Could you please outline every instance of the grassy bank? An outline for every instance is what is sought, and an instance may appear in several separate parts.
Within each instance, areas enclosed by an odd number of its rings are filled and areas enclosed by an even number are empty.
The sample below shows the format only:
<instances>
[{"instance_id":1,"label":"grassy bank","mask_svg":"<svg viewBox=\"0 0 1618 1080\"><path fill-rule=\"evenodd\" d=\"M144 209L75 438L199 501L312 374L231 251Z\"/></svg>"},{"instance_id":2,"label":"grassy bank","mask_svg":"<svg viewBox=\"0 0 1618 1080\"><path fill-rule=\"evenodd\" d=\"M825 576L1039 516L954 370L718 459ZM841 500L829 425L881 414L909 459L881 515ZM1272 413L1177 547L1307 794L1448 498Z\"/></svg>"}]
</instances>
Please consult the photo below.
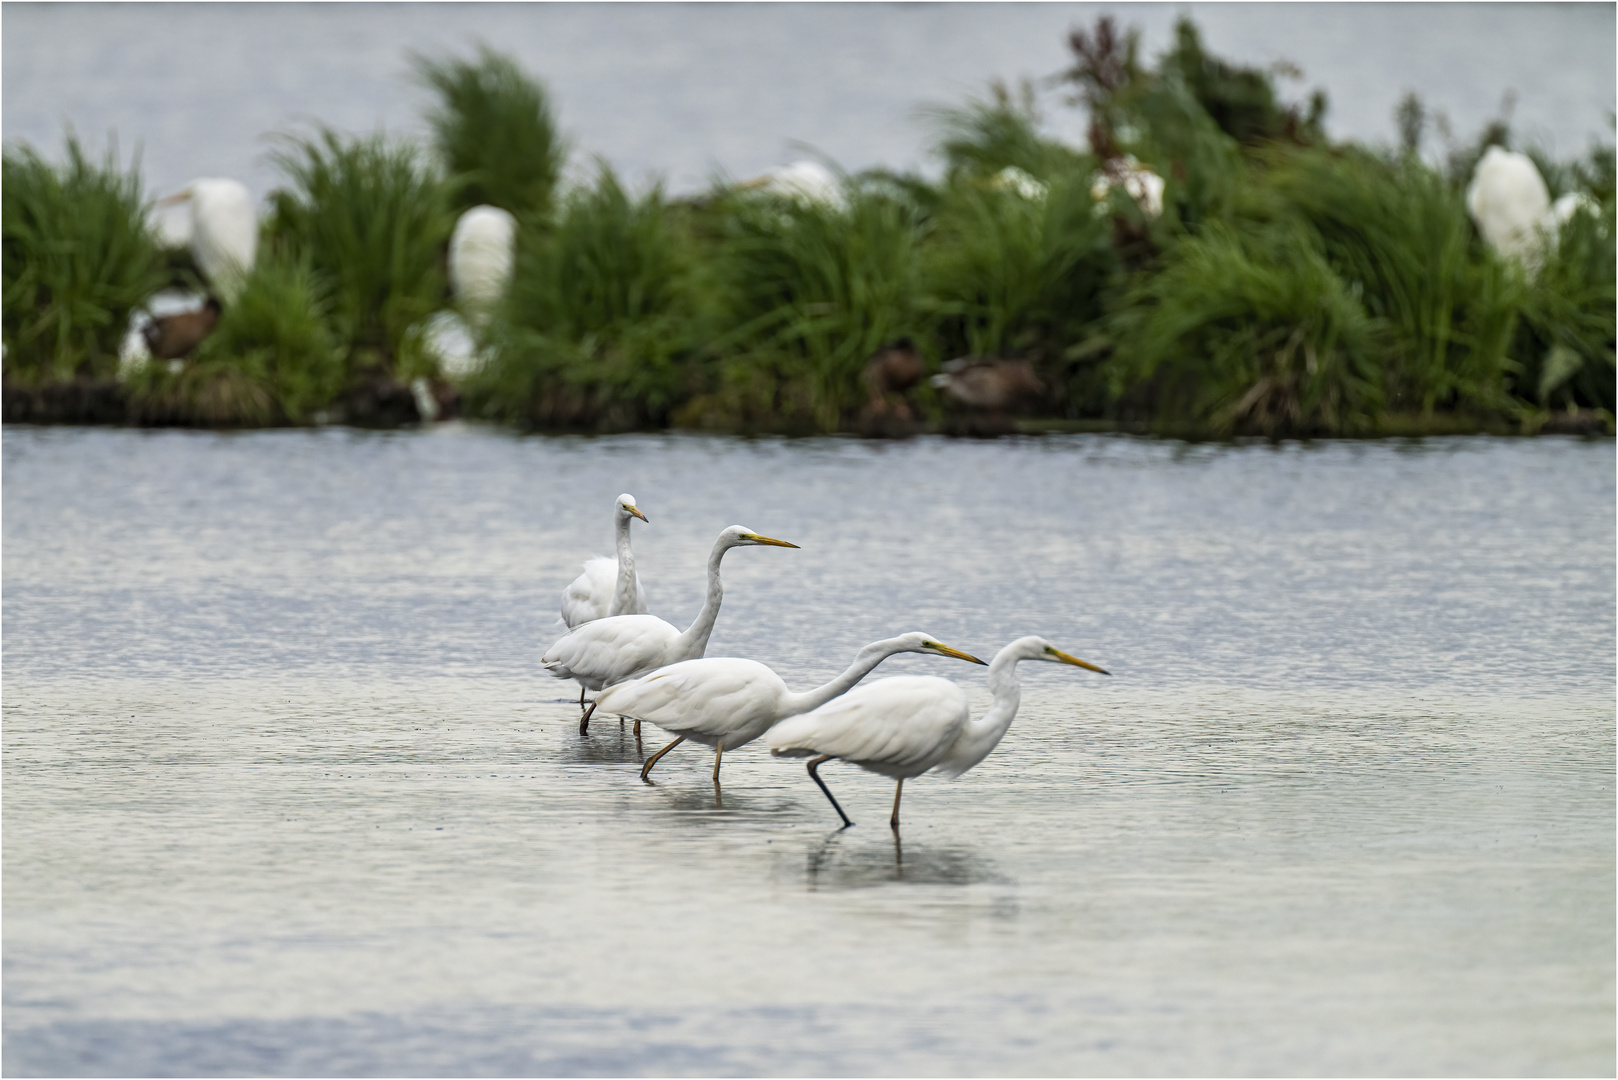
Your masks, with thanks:
<instances>
[{"instance_id":1,"label":"grassy bank","mask_svg":"<svg viewBox=\"0 0 1618 1080\"><path fill-rule=\"evenodd\" d=\"M1042 133L1038 94L1004 89L930 115L943 174L936 179L878 171L844 177L828 199L720 183L697 199L629 189L603 162L566 183L569 154L542 84L488 49L469 59L414 58L419 79L434 94L430 145L320 131L282 141L275 159L284 181L269 197L258 266L214 333L188 362L118 373L117 344L132 312L173 273L142 225L149 210L135 169L92 159L73 141L61 166L25 146L5 149L4 330L8 419L71 383L122 400L126 421L248 426L412 415L407 384L428 385L467 415L526 428L606 431L665 426L792 432L868 430L865 359L885 343L910 337L932 370L965 354L1028 360L1044 389L1018 420L964 413L924 382L910 393L918 430L1132 429L1187 436L1359 436L1461 431L1611 430L1614 401L1614 151L1607 145L1575 161L1537 160L1552 197L1579 192L1588 200L1527 264L1495 254L1466 212L1465 187L1486 146L1512 144L1505 123L1434 152L1422 103L1407 99L1386 147L1330 141L1323 95L1288 103L1272 74L1210 56L1189 21L1163 55L1144 59L1133 36L1105 23L1073 33L1062 98L1092 117L1086 145L1066 145ZM481 362L450 379L426 329L435 312L451 307L443 256L458 210L486 201L510 210L518 224L515 276L496 310L469 320ZM1131 190L1131 159L1162 181L1156 198ZM391 394L405 405L376 413L371 402Z\"/></svg>"}]
</instances>

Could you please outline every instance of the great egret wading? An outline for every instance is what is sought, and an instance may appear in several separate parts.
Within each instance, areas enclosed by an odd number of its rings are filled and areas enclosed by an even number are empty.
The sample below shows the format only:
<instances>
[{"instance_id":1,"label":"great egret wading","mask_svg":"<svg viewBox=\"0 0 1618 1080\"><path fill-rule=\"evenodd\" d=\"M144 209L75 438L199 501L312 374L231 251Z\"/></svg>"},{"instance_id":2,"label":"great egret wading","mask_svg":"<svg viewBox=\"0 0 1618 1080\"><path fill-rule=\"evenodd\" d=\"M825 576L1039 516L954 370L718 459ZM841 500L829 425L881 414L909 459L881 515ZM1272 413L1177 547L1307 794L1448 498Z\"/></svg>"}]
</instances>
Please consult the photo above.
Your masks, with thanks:
<instances>
[{"instance_id":1,"label":"great egret wading","mask_svg":"<svg viewBox=\"0 0 1618 1080\"><path fill-rule=\"evenodd\" d=\"M616 557L594 557L583 564L583 572L563 591L560 607L561 619L568 629L609 616L646 613L647 609L645 594L636 574L630 536L630 519L635 518L650 523L631 494L624 493L617 498L614 515L616 542Z\"/></svg>"},{"instance_id":2,"label":"great egret wading","mask_svg":"<svg viewBox=\"0 0 1618 1080\"><path fill-rule=\"evenodd\" d=\"M596 708L650 722L678 736L644 764L641 774L643 781L662 756L687 739L715 748L713 778L717 783L723 751L749 743L783 720L814 709L848 691L887 657L903 652L931 653L982 664L978 658L943 644L925 633L914 632L865 645L845 672L819 687L803 693L791 692L780 677L765 664L742 658L703 658L676 663L636 679L607 688L597 697Z\"/></svg>"},{"instance_id":3,"label":"great egret wading","mask_svg":"<svg viewBox=\"0 0 1618 1080\"><path fill-rule=\"evenodd\" d=\"M982 761L997 746L1017 713L1021 692L1014 668L1020 660L1036 660L1068 664L1108 675L1104 669L1057 649L1040 636L1027 636L1005 645L989 664L988 679L994 702L985 716L972 721L966 693L955 683L942 678L901 676L879 680L831 700L811 711L784 721L769 730L767 739L773 756L810 758L808 771L843 821L845 829L853 824L819 776L816 767L832 759L844 760L897 780L890 826L897 831L903 780L933 770L945 777L958 776Z\"/></svg>"},{"instance_id":4,"label":"great egret wading","mask_svg":"<svg viewBox=\"0 0 1618 1080\"><path fill-rule=\"evenodd\" d=\"M760 535L738 524L721 531L707 561L707 594L703 607L692 624L683 632L663 619L643 613L613 616L581 624L554 642L541 658L541 665L552 677L577 679L586 689L596 691L681 661L703 656L722 602L721 559L730 548L745 546L798 547L792 543ZM586 735L593 706L581 719L579 732Z\"/></svg>"}]
</instances>

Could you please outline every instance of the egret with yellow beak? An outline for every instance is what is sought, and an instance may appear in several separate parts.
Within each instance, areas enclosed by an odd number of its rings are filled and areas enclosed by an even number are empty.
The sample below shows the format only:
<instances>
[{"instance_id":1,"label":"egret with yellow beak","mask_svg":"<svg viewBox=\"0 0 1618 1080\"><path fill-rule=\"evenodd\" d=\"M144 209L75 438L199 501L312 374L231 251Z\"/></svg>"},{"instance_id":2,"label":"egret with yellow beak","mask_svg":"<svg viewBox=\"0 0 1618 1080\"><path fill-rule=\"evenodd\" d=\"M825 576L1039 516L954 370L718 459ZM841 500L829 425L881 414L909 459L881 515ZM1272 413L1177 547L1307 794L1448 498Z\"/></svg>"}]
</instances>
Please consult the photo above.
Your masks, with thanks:
<instances>
[{"instance_id":1,"label":"egret with yellow beak","mask_svg":"<svg viewBox=\"0 0 1618 1080\"><path fill-rule=\"evenodd\" d=\"M658 761L682 741L694 741L714 748L713 781L718 782L723 751L745 745L786 719L814 710L848 691L886 658L902 652L930 653L982 664L976 657L943 644L926 633L914 632L866 645L842 674L813 690L795 694L776 673L760 662L737 658L706 658L678 663L606 689L596 698L596 708L650 722L678 736L644 764L641 774L643 781Z\"/></svg>"},{"instance_id":2,"label":"egret with yellow beak","mask_svg":"<svg viewBox=\"0 0 1618 1080\"><path fill-rule=\"evenodd\" d=\"M563 593L560 606L562 622L570 629L591 621L617 615L646 613L646 597L637 577L630 541L630 521L632 517L650 523L638 507L633 495L625 493L618 497L615 508L616 557L595 557L583 563L583 573L571 583Z\"/></svg>"},{"instance_id":3,"label":"egret with yellow beak","mask_svg":"<svg viewBox=\"0 0 1618 1080\"><path fill-rule=\"evenodd\" d=\"M989 663L988 678L994 702L984 717L972 721L966 693L952 681L935 677L896 677L879 680L775 726L767 734L772 756L811 757L807 770L844 822L844 828L854 825L816 772L819 765L838 758L897 780L890 826L897 832L903 780L933 770L945 777L956 777L978 764L998 745L1016 715L1021 691L1014 669L1019 660L1035 660L1062 663L1109 675L1104 669L1055 648L1040 636L1027 636L1007 644Z\"/></svg>"},{"instance_id":4,"label":"egret with yellow beak","mask_svg":"<svg viewBox=\"0 0 1618 1080\"><path fill-rule=\"evenodd\" d=\"M770 546L797 548L795 544L761 535L737 524L722 531L710 552L707 565L708 584L705 604L692 624L683 632L663 619L646 614L619 615L587 622L569 631L549 647L541 658L541 666L553 677L578 680L587 690L598 691L669 665L703 656L722 602L720 563L728 549L743 546ZM581 720L579 734L588 734L589 712Z\"/></svg>"}]
</instances>

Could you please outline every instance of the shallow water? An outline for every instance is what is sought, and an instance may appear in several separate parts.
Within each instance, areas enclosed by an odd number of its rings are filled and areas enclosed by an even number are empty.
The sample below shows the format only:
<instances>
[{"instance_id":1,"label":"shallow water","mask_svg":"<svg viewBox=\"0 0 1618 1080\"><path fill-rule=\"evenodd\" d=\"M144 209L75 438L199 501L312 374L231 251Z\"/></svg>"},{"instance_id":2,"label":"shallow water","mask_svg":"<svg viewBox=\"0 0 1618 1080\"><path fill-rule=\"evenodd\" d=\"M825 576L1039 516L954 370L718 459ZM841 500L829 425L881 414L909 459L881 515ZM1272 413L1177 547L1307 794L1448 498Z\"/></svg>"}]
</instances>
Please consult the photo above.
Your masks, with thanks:
<instances>
[{"instance_id":1,"label":"shallow water","mask_svg":"<svg viewBox=\"0 0 1618 1080\"><path fill-rule=\"evenodd\" d=\"M4 1068L7 1074L1611 1074L1614 1050L1614 445L1559 439L1197 446L1119 437L873 443L691 437L531 438L452 424L415 434L4 429ZM1036 631L1115 674L1024 664L1022 712L996 753L962 779L907 784L902 839L886 829L890 783L835 763L823 773L859 825L845 833L799 763L773 761L756 744L728 754L720 792L698 750L679 747L642 786L636 740L611 720L578 737L571 691L535 666L577 561L609 548L612 497L631 490L652 521L634 539L654 610L684 622L701 602L700 563L719 528L737 522L804 547L732 551L712 654L752 655L806 687L840 670L863 642L915 628L982 655ZM939 658L899 657L877 672L948 674L986 705L980 670Z\"/></svg>"}]
</instances>

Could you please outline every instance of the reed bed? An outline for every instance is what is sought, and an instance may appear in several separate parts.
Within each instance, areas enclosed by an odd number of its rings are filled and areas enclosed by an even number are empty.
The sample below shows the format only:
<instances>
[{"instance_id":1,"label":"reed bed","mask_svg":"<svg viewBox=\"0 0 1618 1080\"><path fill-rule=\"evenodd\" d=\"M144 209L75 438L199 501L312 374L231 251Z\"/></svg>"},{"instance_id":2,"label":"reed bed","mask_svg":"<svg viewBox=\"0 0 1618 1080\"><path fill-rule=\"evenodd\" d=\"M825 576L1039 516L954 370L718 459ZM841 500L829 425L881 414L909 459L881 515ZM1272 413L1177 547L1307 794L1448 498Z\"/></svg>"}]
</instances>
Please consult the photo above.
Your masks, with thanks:
<instances>
[{"instance_id":1,"label":"reed bed","mask_svg":"<svg viewBox=\"0 0 1618 1080\"><path fill-rule=\"evenodd\" d=\"M1043 133L1036 90L998 86L960 106L927 110L943 175L842 174L835 196L809 197L719 181L702 197L671 200L659 186L633 190L602 163L583 181L564 182L568 153L542 83L487 47L468 59L414 59L418 80L433 93L430 146L325 131L281 139L258 267L214 334L180 372L155 365L128 378L132 417L140 422L305 423L337 414L361 387L444 380L424 328L449 305L444 252L458 211L486 202L518 217L515 272L503 302L473 325L479 361L457 381L465 414L523 427L613 430L671 425L802 432L858 429L868 393L860 378L868 355L900 337L917 342L931 370L958 355L1026 359L1045 387L1035 418L1202 435L1320 436L1470 429L1537 431L1570 416L1610 431L1614 406L1614 155L1610 145L1572 162L1536 157L1553 195L1581 191L1588 202L1528 266L1495 255L1467 216L1464 188L1486 145L1511 143L1505 122L1424 158L1425 110L1414 97L1401 104L1389 147L1331 142L1322 94L1285 101L1276 74L1212 57L1188 20L1163 55L1144 59L1136 36L1105 21L1073 33L1063 91L1092 117L1086 145L1070 146ZM6 148L4 202L5 374L8 387L112 376L126 321L169 273L149 237L138 173L93 160L70 138L65 162L54 166L28 147ZM1100 180L1131 163L1162 178L1161 209ZM925 384L912 395L923 420L941 421L942 404Z\"/></svg>"}]
</instances>

